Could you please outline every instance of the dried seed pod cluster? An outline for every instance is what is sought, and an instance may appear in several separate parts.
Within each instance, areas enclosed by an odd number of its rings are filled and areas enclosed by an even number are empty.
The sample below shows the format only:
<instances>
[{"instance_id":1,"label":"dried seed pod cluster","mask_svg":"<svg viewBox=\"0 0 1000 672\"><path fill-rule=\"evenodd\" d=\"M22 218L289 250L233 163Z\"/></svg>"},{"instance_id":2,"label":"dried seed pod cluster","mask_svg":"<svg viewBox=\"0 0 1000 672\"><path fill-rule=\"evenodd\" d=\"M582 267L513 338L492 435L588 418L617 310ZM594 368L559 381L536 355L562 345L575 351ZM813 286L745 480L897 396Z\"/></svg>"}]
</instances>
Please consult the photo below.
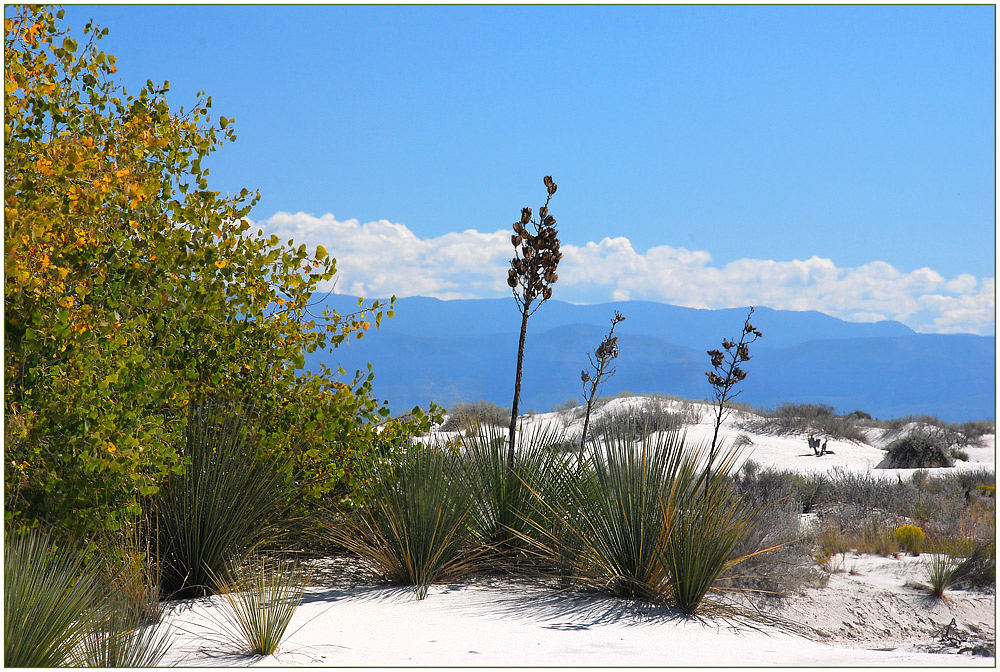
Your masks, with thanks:
<instances>
[{"instance_id":1,"label":"dried seed pod cluster","mask_svg":"<svg viewBox=\"0 0 1000 672\"><path fill-rule=\"evenodd\" d=\"M750 360L749 345L762 336L761 332L750 324L750 315L748 315L738 344L726 338L721 342L725 352L715 349L707 351L714 371L705 372L711 386L718 388L723 388L727 389L736 383L745 379L747 374L738 364ZM726 359L729 355L729 370L725 372ZM753 309L749 312L752 316Z\"/></svg>"},{"instance_id":2,"label":"dried seed pod cluster","mask_svg":"<svg viewBox=\"0 0 1000 672\"><path fill-rule=\"evenodd\" d=\"M543 181L547 191L546 203L539 210L539 220L534 220L531 207L522 208L520 220L513 224L514 233L510 238L515 251L508 274L507 284L512 288L515 297L523 307L529 306L536 298L541 297L542 301L552 298L552 285L559 279L556 270L562 257L555 218L549 213L548 204L558 187L550 176L545 176Z\"/></svg>"}]
</instances>

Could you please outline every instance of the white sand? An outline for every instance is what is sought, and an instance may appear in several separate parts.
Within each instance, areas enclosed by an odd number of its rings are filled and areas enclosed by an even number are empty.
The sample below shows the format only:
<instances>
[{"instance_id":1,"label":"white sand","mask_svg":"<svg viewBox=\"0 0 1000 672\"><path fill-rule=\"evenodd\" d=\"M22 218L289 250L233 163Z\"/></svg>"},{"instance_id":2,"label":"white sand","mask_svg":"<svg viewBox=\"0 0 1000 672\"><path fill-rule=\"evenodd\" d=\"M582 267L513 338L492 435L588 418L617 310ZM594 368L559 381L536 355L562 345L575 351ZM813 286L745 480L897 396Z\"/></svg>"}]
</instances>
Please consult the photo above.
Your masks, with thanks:
<instances>
[{"instance_id":1,"label":"white sand","mask_svg":"<svg viewBox=\"0 0 1000 672\"><path fill-rule=\"evenodd\" d=\"M993 641L995 630L995 596L991 593L949 590L946 601L933 601L912 584L924 580L923 558L886 558L849 554L833 558L829 584L775 603L774 615L800 627L753 625L713 616L693 620L667 608L655 608L618 599L571 593L526 584L480 579L457 585L433 586L425 600L417 602L412 589L346 583L342 580L316 580L296 614L277 655L260 658L239 654L239 646L220 640L220 599L211 597L169 605L163 626L172 629L175 641L163 664L191 666L641 666L995 666L995 658L956 653L958 647L932 653L947 625L955 618L955 631L966 641ZM763 465L806 473L839 469L868 472L890 478L908 478L913 470L872 470L885 454L878 447L830 440L834 455L818 458L810 453L804 437L748 436L753 441L744 456ZM994 436L989 436L953 469L995 468ZM706 407L700 423L687 429L693 443L711 440L712 424ZM742 433L734 414L723 427L729 440ZM612 400L602 411L644 402L637 397ZM526 423L562 423L556 414L537 414ZM328 561L334 578L340 563Z\"/></svg>"},{"instance_id":2,"label":"white sand","mask_svg":"<svg viewBox=\"0 0 1000 672\"><path fill-rule=\"evenodd\" d=\"M218 598L207 598L173 606L166 622L182 626L164 664L191 666L233 665L296 666L700 666L780 665L785 666L993 666L993 658L919 651L919 627L932 620L943 630L953 614L979 613L992 620L992 596L967 598L954 591L951 601L933 605L917 604L917 611L896 616L917 624L907 636L888 637L883 631L870 631L867 640L856 642L832 634L826 643L820 635L808 637L768 626L749 627L714 617L693 620L668 609L653 608L617 599L554 592L540 588L473 584L433 586L425 600L416 601L412 589L385 587L334 589L313 588L296 614L277 655L259 658L237 655L238 647L209 642L220 629L208 614L218 611ZM880 604L901 612L892 600L872 601L846 587L855 577L843 575L824 601L810 594L787 609L788 613L834 629L830 621L856 610ZM902 582L876 591L904 591ZM969 602L990 602L971 608Z\"/></svg>"}]
</instances>

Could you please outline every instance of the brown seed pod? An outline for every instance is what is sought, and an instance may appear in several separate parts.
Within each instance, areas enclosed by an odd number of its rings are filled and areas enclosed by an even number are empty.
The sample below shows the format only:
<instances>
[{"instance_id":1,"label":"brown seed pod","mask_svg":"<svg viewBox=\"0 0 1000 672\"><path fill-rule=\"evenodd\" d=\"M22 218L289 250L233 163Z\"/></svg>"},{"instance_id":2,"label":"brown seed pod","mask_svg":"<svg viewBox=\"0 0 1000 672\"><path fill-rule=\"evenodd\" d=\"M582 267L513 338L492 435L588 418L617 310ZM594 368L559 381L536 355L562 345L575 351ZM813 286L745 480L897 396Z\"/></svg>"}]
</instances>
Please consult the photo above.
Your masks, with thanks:
<instances>
[{"instance_id":1,"label":"brown seed pod","mask_svg":"<svg viewBox=\"0 0 1000 672\"><path fill-rule=\"evenodd\" d=\"M516 246L520 245L521 241L521 237L520 236L515 234L511 236L511 239L512 245L516 247Z\"/></svg>"},{"instance_id":2,"label":"brown seed pod","mask_svg":"<svg viewBox=\"0 0 1000 672\"><path fill-rule=\"evenodd\" d=\"M522 208L521 214L521 218L520 223L524 224L529 222L531 219L532 211L530 207L525 207L527 208Z\"/></svg>"}]
</instances>

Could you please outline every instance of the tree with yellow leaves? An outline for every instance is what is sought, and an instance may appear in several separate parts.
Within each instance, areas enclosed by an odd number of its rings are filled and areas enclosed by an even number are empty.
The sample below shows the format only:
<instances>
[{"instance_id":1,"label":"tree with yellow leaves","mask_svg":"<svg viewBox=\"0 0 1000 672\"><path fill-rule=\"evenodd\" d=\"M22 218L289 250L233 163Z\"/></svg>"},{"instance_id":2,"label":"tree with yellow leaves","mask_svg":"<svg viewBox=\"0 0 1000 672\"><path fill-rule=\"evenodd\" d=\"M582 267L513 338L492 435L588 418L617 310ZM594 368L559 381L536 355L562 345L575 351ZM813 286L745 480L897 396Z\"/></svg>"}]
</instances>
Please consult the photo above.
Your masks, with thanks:
<instances>
[{"instance_id":1,"label":"tree with yellow leaves","mask_svg":"<svg viewBox=\"0 0 1000 672\"><path fill-rule=\"evenodd\" d=\"M18 7L5 22L5 187L5 498L8 521L22 528L42 522L80 527L115 526L140 509L143 497L154 493L169 473L185 469L179 447L188 405L207 398L241 399L268 416L266 450L287 452L308 477L309 494L318 496L344 483L345 451L361 450L388 409L371 398L371 373L359 374L348 384L335 381L329 369L315 376L302 374L304 353L335 345L379 322L389 303L371 302L350 315L310 313L310 301L320 284L335 276L335 260L320 246L314 252L254 229L246 218L259 195L247 191L225 196L209 188L205 157L236 136L231 119L211 120L211 98L202 94L192 107L170 110L164 97L170 85L148 82L137 95L129 95L114 81L115 58L97 49L103 34L88 23L79 42L48 7Z\"/></svg>"}]
</instances>

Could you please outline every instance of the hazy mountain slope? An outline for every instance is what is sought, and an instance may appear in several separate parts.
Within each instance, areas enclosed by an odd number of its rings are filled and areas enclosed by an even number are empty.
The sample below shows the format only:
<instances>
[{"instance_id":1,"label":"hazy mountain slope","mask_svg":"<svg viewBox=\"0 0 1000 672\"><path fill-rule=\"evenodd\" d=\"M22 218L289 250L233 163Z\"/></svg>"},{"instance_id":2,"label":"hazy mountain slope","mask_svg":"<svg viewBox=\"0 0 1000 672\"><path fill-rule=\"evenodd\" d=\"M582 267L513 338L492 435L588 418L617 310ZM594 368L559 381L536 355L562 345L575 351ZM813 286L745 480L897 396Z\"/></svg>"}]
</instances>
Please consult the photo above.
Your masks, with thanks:
<instances>
[{"instance_id":1,"label":"hazy mountain slope","mask_svg":"<svg viewBox=\"0 0 1000 672\"><path fill-rule=\"evenodd\" d=\"M981 336L916 334L899 323L853 324L820 314L760 309L754 323L766 334L748 367L750 372L741 401L771 406L785 401L827 403L844 412L859 408L880 417L933 413L950 422L994 417L994 338ZM586 354L600 342L615 307L629 318L617 330L621 352L617 373L600 392L670 393L700 399L711 393L704 374L709 362L704 350L717 346L723 336L738 336L744 310L702 311L650 303L627 302L583 307L552 301L529 321L521 409L546 410L580 393L579 371L586 365ZM397 316L366 337L331 353L312 353L306 361L314 366L317 360L352 371L371 361L376 371L375 392L398 410L433 401L446 406L459 401L489 400L507 407L512 396L519 316L511 300L447 301L411 297L397 301ZM357 306L355 298L331 297L331 303L343 312Z\"/></svg>"}]
</instances>

